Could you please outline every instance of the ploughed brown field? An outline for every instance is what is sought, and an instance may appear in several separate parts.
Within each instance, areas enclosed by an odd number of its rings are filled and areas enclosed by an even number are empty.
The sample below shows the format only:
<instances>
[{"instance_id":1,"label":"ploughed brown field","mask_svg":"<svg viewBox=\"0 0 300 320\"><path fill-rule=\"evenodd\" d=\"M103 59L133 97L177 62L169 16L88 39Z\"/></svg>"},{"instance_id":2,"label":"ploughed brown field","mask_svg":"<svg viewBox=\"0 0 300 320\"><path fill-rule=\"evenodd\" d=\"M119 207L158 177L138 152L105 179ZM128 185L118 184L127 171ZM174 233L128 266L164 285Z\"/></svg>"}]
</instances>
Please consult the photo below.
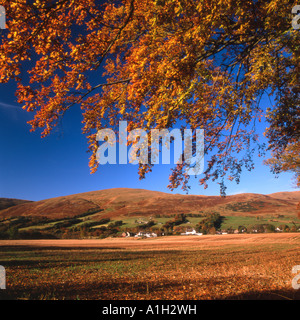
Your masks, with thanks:
<instances>
[{"instance_id":1,"label":"ploughed brown field","mask_svg":"<svg viewBox=\"0 0 300 320\"><path fill-rule=\"evenodd\" d=\"M0 240L0 264L6 268L6 290L0 290L1 299L131 299L296 299L300 299L300 290L292 288L292 279L297 275L292 273L292 268L300 263L300 233L269 233L264 234L238 234L195 236L172 236L148 239L116 238L81 240Z\"/></svg>"}]
</instances>

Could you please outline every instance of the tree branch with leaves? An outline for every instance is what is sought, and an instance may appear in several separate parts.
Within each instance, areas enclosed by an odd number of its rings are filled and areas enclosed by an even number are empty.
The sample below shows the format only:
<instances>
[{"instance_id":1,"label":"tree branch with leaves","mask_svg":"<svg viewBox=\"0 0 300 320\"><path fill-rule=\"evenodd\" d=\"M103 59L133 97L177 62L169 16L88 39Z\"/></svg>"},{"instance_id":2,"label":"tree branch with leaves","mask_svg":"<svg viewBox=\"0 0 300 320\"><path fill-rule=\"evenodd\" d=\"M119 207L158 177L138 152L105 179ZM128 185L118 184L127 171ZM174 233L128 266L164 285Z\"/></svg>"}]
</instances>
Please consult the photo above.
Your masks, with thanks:
<instances>
[{"instance_id":1,"label":"tree branch with leaves","mask_svg":"<svg viewBox=\"0 0 300 320\"><path fill-rule=\"evenodd\" d=\"M171 128L179 124L185 127L204 129L207 166L199 182L206 187L209 180L219 180L222 195L226 191L225 178L239 182L241 169L253 170L253 152L262 153L262 147L258 142L254 121L266 117L270 125L266 132L270 149L277 160L285 162L299 152L299 53L300 33L291 26L291 10L296 1L280 0L263 1L205 0L125 0L117 1L73 0L49 1L3 0L2 5L6 8L8 33L1 36L0 57L0 81L4 83L13 80L18 83L17 96L24 109L35 114L30 123L33 130L42 129L42 136L48 135L63 115L75 105L80 105L83 115L83 131L87 136L89 148L92 152L90 166L93 173L97 168L96 153L97 149L96 132L108 126L117 127L120 120L128 120L128 129L141 128L151 129ZM189 179L185 172L186 163L174 167L171 174L169 187L173 189L180 186L187 191ZM275 103L268 109L259 103L263 94L269 94L275 97ZM144 178L152 165L140 165L139 172L140 178ZM299 176L299 163L293 164L293 170ZM280 157L282 150L286 150L287 158Z\"/></svg>"}]
</instances>

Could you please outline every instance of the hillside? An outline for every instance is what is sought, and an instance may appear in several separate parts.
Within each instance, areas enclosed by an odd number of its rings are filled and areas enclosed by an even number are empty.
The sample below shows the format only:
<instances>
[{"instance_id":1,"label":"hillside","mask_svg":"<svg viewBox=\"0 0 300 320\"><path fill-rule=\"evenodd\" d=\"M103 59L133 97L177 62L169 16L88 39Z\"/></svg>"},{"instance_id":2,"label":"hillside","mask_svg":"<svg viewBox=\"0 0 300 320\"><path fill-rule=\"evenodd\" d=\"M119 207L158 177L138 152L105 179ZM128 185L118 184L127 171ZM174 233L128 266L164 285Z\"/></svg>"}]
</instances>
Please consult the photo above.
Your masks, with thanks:
<instances>
[{"instance_id":1,"label":"hillside","mask_svg":"<svg viewBox=\"0 0 300 320\"><path fill-rule=\"evenodd\" d=\"M32 201L18 199L10 198L0 198L0 210L1 210L14 206L21 204L28 203Z\"/></svg>"},{"instance_id":2,"label":"hillside","mask_svg":"<svg viewBox=\"0 0 300 320\"><path fill-rule=\"evenodd\" d=\"M58 219L71 218L89 212L102 212L98 215L98 219L109 218L143 216L148 217L160 214L169 215L184 213L191 214L205 213L215 211L224 216L259 215L282 215L297 216L296 205L300 200L300 191L290 192L283 192L267 195L248 193L241 194L224 197L216 196L186 195L172 194L140 189L116 188L114 189L109 189L53 198L34 202L26 202L4 209L0 211L0 219L20 216L43 217L50 219Z\"/></svg>"},{"instance_id":3,"label":"hillside","mask_svg":"<svg viewBox=\"0 0 300 320\"><path fill-rule=\"evenodd\" d=\"M300 191L296 191L292 192L281 192L275 193L268 195L276 199L286 200L297 203L300 201Z\"/></svg>"}]
</instances>

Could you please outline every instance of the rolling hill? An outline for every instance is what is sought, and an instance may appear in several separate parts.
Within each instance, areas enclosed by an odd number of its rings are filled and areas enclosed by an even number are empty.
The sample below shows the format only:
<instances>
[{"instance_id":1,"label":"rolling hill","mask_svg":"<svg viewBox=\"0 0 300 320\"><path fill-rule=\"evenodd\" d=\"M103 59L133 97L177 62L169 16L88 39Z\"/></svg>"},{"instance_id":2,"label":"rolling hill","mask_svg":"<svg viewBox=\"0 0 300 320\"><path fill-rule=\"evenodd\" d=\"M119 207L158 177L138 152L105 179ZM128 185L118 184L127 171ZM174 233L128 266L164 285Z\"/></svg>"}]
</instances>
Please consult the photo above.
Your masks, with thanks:
<instances>
[{"instance_id":1,"label":"rolling hill","mask_svg":"<svg viewBox=\"0 0 300 320\"><path fill-rule=\"evenodd\" d=\"M160 214L169 215L184 213L197 214L197 213L218 212L224 216L259 215L282 215L297 216L297 204L300 200L300 191L290 192L283 192L266 195L251 193L238 194L225 197L216 196L188 195L172 194L141 189L115 188L53 198L32 202L23 202L7 208L0 211L0 218L3 219L20 216L41 217L53 219L59 219L70 218L87 213L98 213L98 219L109 218L143 216L148 217Z\"/></svg>"},{"instance_id":2,"label":"rolling hill","mask_svg":"<svg viewBox=\"0 0 300 320\"><path fill-rule=\"evenodd\" d=\"M14 206L21 204L28 203L32 201L18 199L10 198L0 198L0 210L1 210Z\"/></svg>"}]
</instances>

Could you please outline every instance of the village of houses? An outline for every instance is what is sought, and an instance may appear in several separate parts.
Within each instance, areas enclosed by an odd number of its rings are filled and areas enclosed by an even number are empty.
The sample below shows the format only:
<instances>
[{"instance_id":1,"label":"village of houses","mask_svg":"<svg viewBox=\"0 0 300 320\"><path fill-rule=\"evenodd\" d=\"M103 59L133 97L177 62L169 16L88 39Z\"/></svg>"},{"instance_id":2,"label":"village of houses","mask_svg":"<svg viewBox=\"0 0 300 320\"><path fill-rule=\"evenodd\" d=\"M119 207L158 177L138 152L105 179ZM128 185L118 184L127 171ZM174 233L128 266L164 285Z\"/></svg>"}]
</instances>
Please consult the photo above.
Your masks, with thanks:
<instances>
[{"instance_id":1,"label":"village of houses","mask_svg":"<svg viewBox=\"0 0 300 320\"><path fill-rule=\"evenodd\" d=\"M146 232L140 231L137 233L127 232L123 232L122 235L124 237L145 237L147 238L156 237L158 236L157 233L153 232ZM185 233L181 233L181 235L197 235L199 236L203 234L201 233L197 233L194 229L191 231L186 231ZM162 233L162 236L164 236L164 233Z\"/></svg>"},{"instance_id":2,"label":"village of houses","mask_svg":"<svg viewBox=\"0 0 300 320\"><path fill-rule=\"evenodd\" d=\"M153 238L158 237L158 234L156 232L148 231L137 231L139 232L124 231L121 236L124 237L146 238ZM247 229L242 229L240 230L236 229L234 230L229 231L231 232L227 232L227 230L216 230L214 234L219 235L225 235L230 233L232 234L247 233ZM204 234L199 232L198 232L193 228L186 228L185 232L180 233L180 235L185 236L190 236L192 235L197 236L201 236ZM283 232L282 228L276 227L273 232ZM258 229L254 228L251 231L251 233L258 233L262 232ZM160 233L159 237L160 236L165 236L165 234L164 233ZM300 231L300 227L299 229L296 231ZM137 223L143 223L141 222L137 221L139 222Z\"/></svg>"},{"instance_id":3,"label":"village of houses","mask_svg":"<svg viewBox=\"0 0 300 320\"><path fill-rule=\"evenodd\" d=\"M131 237L140 238L138 237L144 238L148 238L157 237L158 235L157 233L153 232L147 232L139 231L138 233L128 232L128 231L122 233L122 237ZM193 235L197 236L201 236L204 234L202 233L196 232L196 230L194 229L187 229L186 232L182 233L179 234L183 236ZM228 234L228 232L224 231L216 231L216 233L214 234L223 235ZM233 231L233 234L243 233L244 231L242 230L241 232L237 229ZM274 229L277 232L282 232L282 230L278 227ZM259 231L255 229L251 231L254 233L258 233ZM160 235L164 236L164 232Z\"/></svg>"},{"instance_id":4,"label":"village of houses","mask_svg":"<svg viewBox=\"0 0 300 320\"><path fill-rule=\"evenodd\" d=\"M122 233L122 237L137 237L135 238L142 237L147 238L156 237L158 236L157 233L153 232L147 232L139 231L138 233L128 232L128 231ZM190 235L201 236L204 234L202 233L196 232L196 230L194 229L187 229L186 232L182 233L180 233L180 235L185 236ZM223 235L225 234L228 234L228 232L222 231L216 231L215 235L216 234ZM241 233L237 230L234 230L233 234ZM162 233L162 236L164 236L164 233ZM278 231L280 231L279 228Z\"/></svg>"},{"instance_id":5,"label":"village of houses","mask_svg":"<svg viewBox=\"0 0 300 320\"><path fill-rule=\"evenodd\" d=\"M161 221L155 223L151 215L149 219L141 218L136 219L134 223L135 227L131 229L125 229L121 236L123 237L150 238L169 235L194 236L201 236L208 233L209 234L223 235L230 234L255 233L272 232L286 232L290 231L290 227L285 224L277 226L265 220L265 223L254 223L254 224L245 226L241 225L235 229L231 227L227 229L221 228L222 219L224 218L218 213L215 213L208 215L194 226L185 218L187 218L185 214L176 215L173 219L165 222ZM299 224L298 226L293 222L294 225L291 231L296 232L300 231ZM160 227L152 229L155 224L161 225L162 229ZM272 219L271 222L279 222ZM175 231L174 227L180 227ZM260 218L255 219L262 222ZM186 226L181 226L183 223ZM185 224L189 224L189 226Z\"/></svg>"}]
</instances>

